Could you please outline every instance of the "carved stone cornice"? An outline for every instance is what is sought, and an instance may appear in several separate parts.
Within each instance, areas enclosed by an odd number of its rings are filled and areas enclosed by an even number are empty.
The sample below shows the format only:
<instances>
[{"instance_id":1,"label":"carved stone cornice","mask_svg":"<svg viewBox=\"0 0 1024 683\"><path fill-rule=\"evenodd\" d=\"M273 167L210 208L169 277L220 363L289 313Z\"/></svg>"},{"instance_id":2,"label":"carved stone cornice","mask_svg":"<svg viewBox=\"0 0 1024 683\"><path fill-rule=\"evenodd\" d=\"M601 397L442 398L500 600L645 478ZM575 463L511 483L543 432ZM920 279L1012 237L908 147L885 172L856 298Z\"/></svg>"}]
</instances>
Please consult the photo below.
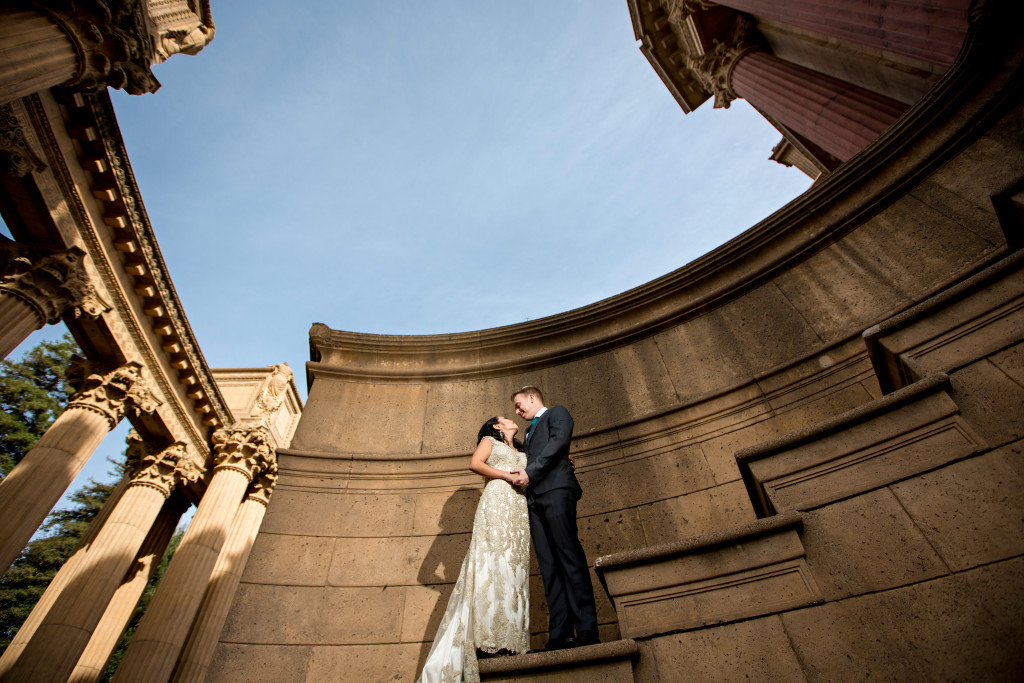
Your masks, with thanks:
<instances>
[{"instance_id":1,"label":"carved stone cornice","mask_svg":"<svg viewBox=\"0 0 1024 683\"><path fill-rule=\"evenodd\" d=\"M47 0L33 3L35 7L49 16L70 40L78 56L78 68L74 76L62 85L85 91L95 91L110 86L136 95L155 91L161 86L149 68L155 61L153 43L147 23L144 3L139 0Z\"/></svg>"},{"instance_id":2,"label":"carved stone cornice","mask_svg":"<svg viewBox=\"0 0 1024 683\"><path fill-rule=\"evenodd\" d=\"M251 481L255 478L256 474L269 468L272 464L276 466L276 460L272 437L268 429L262 426L244 428L236 427L227 427L216 430L211 437L214 451L214 470L232 469L242 473Z\"/></svg>"},{"instance_id":3,"label":"carved stone cornice","mask_svg":"<svg viewBox=\"0 0 1024 683\"><path fill-rule=\"evenodd\" d=\"M731 74L736 65L743 57L752 52L763 48L763 43L753 22L740 14L725 39L715 39L713 48L702 55L689 57L688 66L706 88L714 94L714 108L728 108L731 102L739 97L731 85Z\"/></svg>"},{"instance_id":4,"label":"carved stone cornice","mask_svg":"<svg viewBox=\"0 0 1024 683\"><path fill-rule=\"evenodd\" d=\"M197 482L202 474L189 457L187 445L182 442L175 442L168 446L156 446L145 440L133 428L127 438L126 463L131 486L146 486L160 491L167 498L176 486Z\"/></svg>"},{"instance_id":5,"label":"carved stone cornice","mask_svg":"<svg viewBox=\"0 0 1024 683\"><path fill-rule=\"evenodd\" d=\"M141 376L141 364L134 362L117 365L87 360L76 355L68 372L68 381L76 390L68 404L68 408L78 408L98 412L109 420L112 430L130 409L135 414L153 412L162 403L157 400L148 384Z\"/></svg>"},{"instance_id":6,"label":"carved stone cornice","mask_svg":"<svg viewBox=\"0 0 1024 683\"><path fill-rule=\"evenodd\" d=\"M0 173L23 177L33 172L41 171L46 168L45 162L39 158L27 143L22 125L15 113L12 104L0 105Z\"/></svg>"},{"instance_id":7,"label":"carved stone cornice","mask_svg":"<svg viewBox=\"0 0 1024 683\"><path fill-rule=\"evenodd\" d=\"M89 281L84 265L85 252L77 247L59 251L49 251L16 243L0 236L0 290L24 301L36 311L40 319L47 324L55 324L69 308L74 310L75 318L84 315L96 317L112 308L101 299Z\"/></svg>"},{"instance_id":8,"label":"carved stone cornice","mask_svg":"<svg viewBox=\"0 0 1024 683\"><path fill-rule=\"evenodd\" d=\"M265 467L256 474L247 491L246 499L253 500L266 506L267 505L275 487L278 476L278 466L276 460L276 456L267 463Z\"/></svg>"}]
</instances>

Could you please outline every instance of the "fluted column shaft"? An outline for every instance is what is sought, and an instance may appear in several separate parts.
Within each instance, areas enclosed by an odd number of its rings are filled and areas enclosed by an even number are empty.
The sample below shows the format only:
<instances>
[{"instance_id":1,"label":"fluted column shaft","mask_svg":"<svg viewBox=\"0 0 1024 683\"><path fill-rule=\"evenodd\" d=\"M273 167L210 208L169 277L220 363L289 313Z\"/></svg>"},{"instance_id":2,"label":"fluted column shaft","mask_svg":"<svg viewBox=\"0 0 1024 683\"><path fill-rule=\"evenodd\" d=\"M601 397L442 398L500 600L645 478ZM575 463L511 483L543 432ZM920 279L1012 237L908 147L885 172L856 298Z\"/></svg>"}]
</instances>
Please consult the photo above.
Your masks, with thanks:
<instances>
[{"instance_id":1,"label":"fluted column shaft","mask_svg":"<svg viewBox=\"0 0 1024 683\"><path fill-rule=\"evenodd\" d=\"M37 311L23 299L0 289L0 359L5 358L34 331L41 328L44 323Z\"/></svg>"},{"instance_id":2,"label":"fluted column shaft","mask_svg":"<svg viewBox=\"0 0 1024 683\"><path fill-rule=\"evenodd\" d=\"M180 493L168 499L142 545L134 562L110 601L69 679L69 683L94 683L100 680L107 663L128 624L145 589L160 563L182 515L190 504Z\"/></svg>"},{"instance_id":3,"label":"fluted column shaft","mask_svg":"<svg viewBox=\"0 0 1024 683\"><path fill-rule=\"evenodd\" d=\"M0 571L6 571L56 504L109 431L115 427L128 409L150 412L158 405L140 377L140 366L136 363L113 366L76 359L68 377L80 388L72 397L68 406L33 447L0 484L0 519L5 520L0 540Z\"/></svg>"},{"instance_id":4,"label":"fluted column shaft","mask_svg":"<svg viewBox=\"0 0 1024 683\"><path fill-rule=\"evenodd\" d=\"M166 683L172 674L178 657L185 642L236 511L250 481L250 477L236 468L217 468L196 512L161 581L113 679L125 683Z\"/></svg>"},{"instance_id":5,"label":"fluted column shaft","mask_svg":"<svg viewBox=\"0 0 1024 683\"><path fill-rule=\"evenodd\" d=\"M4 529L0 538L0 570L5 572L23 549L112 427L107 416L83 407L68 407L54 422L37 443L0 483L0 519L4 520Z\"/></svg>"},{"instance_id":6,"label":"fluted column shaft","mask_svg":"<svg viewBox=\"0 0 1024 683\"><path fill-rule=\"evenodd\" d=\"M970 0L788 0L717 0L717 4L750 14L756 17L775 21L854 43L906 56L943 67L949 66L956 58L968 27L967 16Z\"/></svg>"},{"instance_id":7,"label":"fluted column shaft","mask_svg":"<svg viewBox=\"0 0 1024 683\"><path fill-rule=\"evenodd\" d=\"M58 24L41 12L33 10L5 9L0 11L0 104L67 82L74 78L78 70L79 58L72 42Z\"/></svg>"},{"instance_id":8,"label":"fluted column shaft","mask_svg":"<svg viewBox=\"0 0 1024 683\"><path fill-rule=\"evenodd\" d=\"M117 485L82 537L76 550L61 567L48 586L45 591L0 658L0 681L10 671L34 633L66 586L70 583L84 564L84 559L99 531L129 485L129 480L126 476Z\"/></svg>"},{"instance_id":9,"label":"fluted column shaft","mask_svg":"<svg viewBox=\"0 0 1024 683\"><path fill-rule=\"evenodd\" d=\"M264 517L269 499L277 478L276 460L269 463L250 487L250 493L238 508L230 531L213 570L211 578L194 624L172 679L176 683L194 682L200 683L205 679L208 666L212 658L250 552Z\"/></svg>"},{"instance_id":10,"label":"fluted column shaft","mask_svg":"<svg viewBox=\"0 0 1024 683\"><path fill-rule=\"evenodd\" d=\"M740 58L731 72L731 86L737 95L746 99L751 105L815 144L842 161L847 160L876 138L904 112L907 105L840 80L777 58L763 51L753 51Z\"/></svg>"}]
</instances>

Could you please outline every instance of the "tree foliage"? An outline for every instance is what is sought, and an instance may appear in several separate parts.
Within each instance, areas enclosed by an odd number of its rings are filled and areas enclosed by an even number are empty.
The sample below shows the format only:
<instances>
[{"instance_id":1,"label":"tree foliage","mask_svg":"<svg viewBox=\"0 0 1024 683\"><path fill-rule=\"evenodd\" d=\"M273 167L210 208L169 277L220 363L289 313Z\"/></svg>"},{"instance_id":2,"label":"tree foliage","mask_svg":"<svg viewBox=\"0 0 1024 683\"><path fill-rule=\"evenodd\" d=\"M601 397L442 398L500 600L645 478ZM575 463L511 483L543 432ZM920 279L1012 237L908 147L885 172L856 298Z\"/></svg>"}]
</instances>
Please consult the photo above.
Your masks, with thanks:
<instances>
[{"instance_id":1,"label":"tree foliage","mask_svg":"<svg viewBox=\"0 0 1024 683\"><path fill-rule=\"evenodd\" d=\"M62 339L54 342L42 342L28 351L18 361L0 360L0 477L4 476L21 460L64 409L71 392L65 379L72 355L79 351L72 337L66 333Z\"/></svg>"}]
</instances>

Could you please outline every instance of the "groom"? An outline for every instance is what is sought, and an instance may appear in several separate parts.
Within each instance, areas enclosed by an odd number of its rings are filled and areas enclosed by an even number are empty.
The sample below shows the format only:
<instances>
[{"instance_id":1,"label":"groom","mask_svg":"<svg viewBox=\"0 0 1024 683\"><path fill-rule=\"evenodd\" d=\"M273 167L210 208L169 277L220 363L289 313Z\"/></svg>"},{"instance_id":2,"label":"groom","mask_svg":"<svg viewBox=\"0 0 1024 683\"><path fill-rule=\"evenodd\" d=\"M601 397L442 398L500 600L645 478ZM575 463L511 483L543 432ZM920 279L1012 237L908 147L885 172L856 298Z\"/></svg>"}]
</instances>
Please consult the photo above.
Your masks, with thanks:
<instances>
[{"instance_id":1,"label":"groom","mask_svg":"<svg viewBox=\"0 0 1024 683\"><path fill-rule=\"evenodd\" d=\"M531 533L543 581L549 612L549 639L544 650L554 650L599 643L595 601L586 556L578 538L575 508L582 492L569 458L570 443L574 424L567 410L561 404L548 409L544 406L542 393L537 387L527 386L511 395L518 416L531 422L525 433L524 443L527 456L527 467L514 472L513 484L526 487Z\"/></svg>"}]
</instances>

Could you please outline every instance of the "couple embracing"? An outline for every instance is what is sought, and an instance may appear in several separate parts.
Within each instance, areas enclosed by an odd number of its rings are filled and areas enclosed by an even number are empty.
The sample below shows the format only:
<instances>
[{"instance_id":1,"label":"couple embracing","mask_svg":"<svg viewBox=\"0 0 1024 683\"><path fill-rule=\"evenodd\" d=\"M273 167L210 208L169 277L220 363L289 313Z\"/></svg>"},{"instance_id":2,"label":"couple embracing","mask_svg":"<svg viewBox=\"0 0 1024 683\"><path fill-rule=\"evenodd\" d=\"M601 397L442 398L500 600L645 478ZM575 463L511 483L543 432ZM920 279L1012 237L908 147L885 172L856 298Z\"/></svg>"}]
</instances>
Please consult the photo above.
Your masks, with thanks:
<instances>
[{"instance_id":1,"label":"couple embracing","mask_svg":"<svg viewBox=\"0 0 1024 683\"><path fill-rule=\"evenodd\" d=\"M530 423L522 443L516 437L519 425L503 416L489 419L480 429L469 469L489 479L478 504L469 548L419 681L478 681L477 656L524 653L529 649L529 553L531 536L541 572L549 614L549 637L545 651L599 643L595 603L587 560L577 534L576 505L582 493L569 452L574 421L563 406L545 407L540 389L528 385L511 396L517 415Z\"/></svg>"}]
</instances>

